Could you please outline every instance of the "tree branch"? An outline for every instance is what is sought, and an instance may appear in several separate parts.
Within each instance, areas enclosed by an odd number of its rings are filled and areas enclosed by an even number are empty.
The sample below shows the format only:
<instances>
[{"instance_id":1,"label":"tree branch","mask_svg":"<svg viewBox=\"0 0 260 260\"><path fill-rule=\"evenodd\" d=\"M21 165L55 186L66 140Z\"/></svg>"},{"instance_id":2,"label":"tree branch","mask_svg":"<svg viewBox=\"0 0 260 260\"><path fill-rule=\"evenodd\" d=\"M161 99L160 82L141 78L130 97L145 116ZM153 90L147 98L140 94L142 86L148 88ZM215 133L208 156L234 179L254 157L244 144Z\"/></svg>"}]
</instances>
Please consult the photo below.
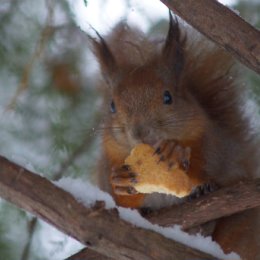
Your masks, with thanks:
<instances>
[{"instance_id":1,"label":"tree branch","mask_svg":"<svg viewBox=\"0 0 260 260\"><path fill-rule=\"evenodd\" d=\"M260 179L256 179L248 181L241 182L233 186L224 188L202 197L186 203L157 211L147 216L148 220L162 226L170 226L174 224L182 225L183 229L186 230L205 223L216 219L234 214L242 211L260 206Z\"/></svg>"},{"instance_id":2,"label":"tree branch","mask_svg":"<svg viewBox=\"0 0 260 260\"><path fill-rule=\"evenodd\" d=\"M260 74L260 32L228 8L217 1L213 0L161 0L165 5L188 23L220 46L224 48L240 61L248 67Z\"/></svg>"},{"instance_id":3,"label":"tree branch","mask_svg":"<svg viewBox=\"0 0 260 260\"><path fill-rule=\"evenodd\" d=\"M216 259L211 256L190 248L166 238L155 232L135 227L119 218L116 210L106 210L102 207L98 207L91 209L86 208L81 204L75 200L73 196L60 189L44 178L29 171L24 168L17 165L0 156L0 196L16 205L46 221L60 230L81 242L100 254L113 259L127 260L131 259L136 260L169 259L176 259L180 260L189 259Z\"/></svg>"}]
</instances>

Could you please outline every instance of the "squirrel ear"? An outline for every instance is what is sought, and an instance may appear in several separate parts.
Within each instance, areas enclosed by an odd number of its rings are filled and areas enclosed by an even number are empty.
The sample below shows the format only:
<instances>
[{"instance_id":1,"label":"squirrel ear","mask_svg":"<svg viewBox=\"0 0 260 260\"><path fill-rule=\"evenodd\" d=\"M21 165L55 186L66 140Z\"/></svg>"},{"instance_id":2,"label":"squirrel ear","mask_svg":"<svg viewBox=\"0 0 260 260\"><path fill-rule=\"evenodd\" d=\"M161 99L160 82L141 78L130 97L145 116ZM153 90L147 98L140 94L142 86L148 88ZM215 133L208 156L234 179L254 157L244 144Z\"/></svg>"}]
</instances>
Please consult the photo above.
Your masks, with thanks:
<instances>
[{"instance_id":1,"label":"squirrel ear","mask_svg":"<svg viewBox=\"0 0 260 260\"><path fill-rule=\"evenodd\" d=\"M118 74L118 69L115 58L114 57L112 53L104 39L94 28L92 28L95 32L99 39L100 40L97 40L90 36L88 36L92 43L93 49L94 49L94 53L96 56L100 64L102 73L105 80L111 88L114 85L116 77Z\"/></svg>"},{"instance_id":2,"label":"squirrel ear","mask_svg":"<svg viewBox=\"0 0 260 260\"><path fill-rule=\"evenodd\" d=\"M175 74L177 78L178 78L183 68L184 64L184 58L183 47L185 40L186 39L182 39L178 21L176 17L174 19L173 17L170 10L169 11L169 27L168 32L162 52L163 59L169 67Z\"/></svg>"}]
</instances>

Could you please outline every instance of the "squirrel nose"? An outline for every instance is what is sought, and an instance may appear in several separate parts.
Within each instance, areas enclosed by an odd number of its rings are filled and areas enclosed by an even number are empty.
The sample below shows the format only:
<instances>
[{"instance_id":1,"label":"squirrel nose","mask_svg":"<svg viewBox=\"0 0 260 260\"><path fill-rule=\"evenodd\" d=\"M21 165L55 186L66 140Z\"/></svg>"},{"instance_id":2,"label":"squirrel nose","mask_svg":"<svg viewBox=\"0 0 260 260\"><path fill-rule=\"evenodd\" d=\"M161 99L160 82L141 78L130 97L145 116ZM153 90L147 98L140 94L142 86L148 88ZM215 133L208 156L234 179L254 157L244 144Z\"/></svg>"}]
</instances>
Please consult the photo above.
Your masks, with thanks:
<instances>
[{"instance_id":1,"label":"squirrel nose","mask_svg":"<svg viewBox=\"0 0 260 260\"><path fill-rule=\"evenodd\" d=\"M132 135L135 139L140 140L144 142L144 141L150 133L150 129L146 126L142 125L137 125L133 128L132 133Z\"/></svg>"}]
</instances>

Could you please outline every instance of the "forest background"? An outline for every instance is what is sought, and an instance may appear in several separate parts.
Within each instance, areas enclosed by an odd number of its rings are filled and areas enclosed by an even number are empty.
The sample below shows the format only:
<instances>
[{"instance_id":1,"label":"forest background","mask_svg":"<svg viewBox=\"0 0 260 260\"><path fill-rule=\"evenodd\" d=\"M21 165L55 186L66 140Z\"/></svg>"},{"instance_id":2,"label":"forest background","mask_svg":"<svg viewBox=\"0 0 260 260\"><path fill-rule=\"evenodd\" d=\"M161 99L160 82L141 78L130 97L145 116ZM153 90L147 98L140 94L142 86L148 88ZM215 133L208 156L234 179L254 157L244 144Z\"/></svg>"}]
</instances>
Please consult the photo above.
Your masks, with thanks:
<instances>
[{"instance_id":1,"label":"forest background","mask_svg":"<svg viewBox=\"0 0 260 260\"><path fill-rule=\"evenodd\" d=\"M85 31L91 31L91 25L103 34L112 28L117 19L137 20L141 28L146 31L149 36L167 31L167 9L163 6L165 15L154 15L146 8L134 5L130 0L115 1L121 4L123 13L110 13L110 19L105 19L108 8L112 1L81 0L76 1L70 0L55 1L47 0L0 0L0 150L0 154L52 180L57 180L63 176L67 176L89 180L98 156L98 144L102 131L95 130L100 122L102 111L100 111L101 98L95 84L98 75L97 70L97 65L90 50ZM61 233L44 222L37 220L31 215L0 199L0 260L41 260L50 259L54 260L63 259L78 251L83 246L73 239ZM260 28L260 1L240 0L232 3L231 7L256 28ZM242 66L241 82L252 90L252 100L259 106L251 112L259 114L260 94L260 77L253 72ZM95 19L88 19L88 9L93 1L97 1L96 10L91 14ZM96 23L97 19L101 21L102 26Z\"/></svg>"}]
</instances>

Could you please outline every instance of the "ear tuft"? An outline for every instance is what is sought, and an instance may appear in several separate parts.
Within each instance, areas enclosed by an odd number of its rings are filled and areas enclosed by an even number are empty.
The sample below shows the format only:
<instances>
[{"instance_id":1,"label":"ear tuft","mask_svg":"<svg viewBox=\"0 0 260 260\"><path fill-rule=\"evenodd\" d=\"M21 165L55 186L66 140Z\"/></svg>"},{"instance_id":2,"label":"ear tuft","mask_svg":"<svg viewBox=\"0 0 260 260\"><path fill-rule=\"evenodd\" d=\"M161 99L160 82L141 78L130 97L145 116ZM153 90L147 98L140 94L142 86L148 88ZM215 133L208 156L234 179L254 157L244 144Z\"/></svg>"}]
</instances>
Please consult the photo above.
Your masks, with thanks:
<instances>
[{"instance_id":1,"label":"ear tuft","mask_svg":"<svg viewBox=\"0 0 260 260\"><path fill-rule=\"evenodd\" d=\"M171 11L169 9L169 26L168 33L165 44L165 48L170 47L172 44L174 40L176 43L180 43L181 34L180 32L179 23L176 17L173 18Z\"/></svg>"},{"instance_id":2,"label":"ear tuft","mask_svg":"<svg viewBox=\"0 0 260 260\"><path fill-rule=\"evenodd\" d=\"M115 58L107 44L103 37L93 28L92 28L95 32L98 38L98 40L94 38L89 35L88 36L92 44L94 50L93 51L99 62L103 76L105 80L111 88L113 85L113 83L117 74L118 70Z\"/></svg>"},{"instance_id":3,"label":"ear tuft","mask_svg":"<svg viewBox=\"0 0 260 260\"><path fill-rule=\"evenodd\" d=\"M170 9L169 12L169 28L168 32L162 52L163 58L171 71L172 69L176 77L176 79L178 79L184 65L184 53L183 48L185 43L185 39L182 39L181 31L179 25L177 18L172 16Z\"/></svg>"}]
</instances>

